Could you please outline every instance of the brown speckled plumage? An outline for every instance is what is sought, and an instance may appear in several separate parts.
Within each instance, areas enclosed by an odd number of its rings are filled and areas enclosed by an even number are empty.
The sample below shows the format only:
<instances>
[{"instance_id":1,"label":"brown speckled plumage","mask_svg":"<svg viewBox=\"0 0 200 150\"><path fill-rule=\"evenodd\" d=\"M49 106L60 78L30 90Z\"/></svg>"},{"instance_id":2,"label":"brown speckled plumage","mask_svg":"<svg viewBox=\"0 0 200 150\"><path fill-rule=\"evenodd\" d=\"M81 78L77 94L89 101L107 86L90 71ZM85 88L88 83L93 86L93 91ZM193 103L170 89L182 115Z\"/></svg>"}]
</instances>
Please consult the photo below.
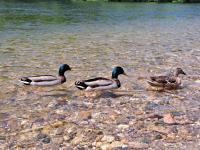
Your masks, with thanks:
<instances>
[{"instance_id":1,"label":"brown speckled plumage","mask_svg":"<svg viewBox=\"0 0 200 150\"><path fill-rule=\"evenodd\" d=\"M149 80L147 80L147 82L150 86L155 87L159 87L169 89L174 89L178 88L181 84L181 79L179 78L179 74L183 74L186 75L184 71L180 68L176 68L174 75L162 76L151 76Z\"/></svg>"}]
</instances>

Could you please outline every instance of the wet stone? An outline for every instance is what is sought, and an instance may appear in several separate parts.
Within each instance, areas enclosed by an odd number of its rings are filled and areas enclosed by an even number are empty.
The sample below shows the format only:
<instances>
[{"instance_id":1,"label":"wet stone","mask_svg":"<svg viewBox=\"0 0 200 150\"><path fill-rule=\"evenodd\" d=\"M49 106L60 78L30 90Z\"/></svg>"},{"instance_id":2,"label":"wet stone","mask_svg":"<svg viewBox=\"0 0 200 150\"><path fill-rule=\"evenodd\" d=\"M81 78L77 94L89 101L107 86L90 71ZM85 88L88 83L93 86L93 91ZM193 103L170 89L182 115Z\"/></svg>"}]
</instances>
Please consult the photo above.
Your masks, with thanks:
<instances>
[{"instance_id":1,"label":"wet stone","mask_svg":"<svg viewBox=\"0 0 200 150\"><path fill-rule=\"evenodd\" d=\"M7 103L10 104L15 104L16 103L16 99L14 98L10 98L12 99L9 99Z\"/></svg>"},{"instance_id":2,"label":"wet stone","mask_svg":"<svg viewBox=\"0 0 200 150\"><path fill-rule=\"evenodd\" d=\"M126 118L129 120L134 120L135 118L135 116L127 116Z\"/></svg>"},{"instance_id":3,"label":"wet stone","mask_svg":"<svg viewBox=\"0 0 200 150\"><path fill-rule=\"evenodd\" d=\"M144 133L146 134L142 135L143 137L143 141L142 139L143 143L147 144L151 144L153 141L162 139L162 135L158 132L150 132L148 133Z\"/></svg>"},{"instance_id":4,"label":"wet stone","mask_svg":"<svg viewBox=\"0 0 200 150\"><path fill-rule=\"evenodd\" d=\"M80 120L87 120L92 118L92 114L91 111L82 111L78 113L78 116Z\"/></svg>"},{"instance_id":5,"label":"wet stone","mask_svg":"<svg viewBox=\"0 0 200 150\"><path fill-rule=\"evenodd\" d=\"M78 146L74 149L77 150L86 150L84 147Z\"/></svg>"},{"instance_id":6,"label":"wet stone","mask_svg":"<svg viewBox=\"0 0 200 150\"><path fill-rule=\"evenodd\" d=\"M101 99L100 104L101 102L101 105L105 106L109 106L109 108L112 104L112 100L107 98L105 99Z\"/></svg>"},{"instance_id":7,"label":"wet stone","mask_svg":"<svg viewBox=\"0 0 200 150\"><path fill-rule=\"evenodd\" d=\"M115 137L110 135L107 135L103 136L104 137L100 140L102 141L110 143L110 142L114 141Z\"/></svg>"},{"instance_id":8,"label":"wet stone","mask_svg":"<svg viewBox=\"0 0 200 150\"><path fill-rule=\"evenodd\" d=\"M129 124L129 119L127 117L121 116L122 117L118 117L116 121L118 125L119 124Z\"/></svg>"},{"instance_id":9,"label":"wet stone","mask_svg":"<svg viewBox=\"0 0 200 150\"><path fill-rule=\"evenodd\" d=\"M124 124L119 124L117 127L122 130L124 130L130 127L128 126L130 125Z\"/></svg>"},{"instance_id":10,"label":"wet stone","mask_svg":"<svg viewBox=\"0 0 200 150\"><path fill-rule=\"evenodd\" d=\"M0 128L4 128L4 129L8 127L7 125L7 121L0 121Z\"/></svg>"},{"instance_id":11,"label":"wet stone","mask_svg":"<svg viewBox=\"0 0 200 150\"><path fill-rule=\"evenodd\" d=\"M9 116L9 114L7 113L0 113L0 120L4 120L8 118Z\"/></svg>"},{"instance_id":12,"label":"wet stone","mask_svg":"<svg viewBox=\"0 0 200 150\"><path fill-rule=\"evenodd\" d=\"M56 103L57 105L56 101L51 101L48 105L47 107L50 108L54 108L55 110Z\"/></svg>"},{"instance_id":13,"label":"wet stone","mask_svg":"<svg viewBox=\"0 0 200 150\"><path fill-rule=\"evenodd\" d=\"M120 105L124 105L128 102L125 101L122 101L121 100Z\"/></svg>"},{"instance_id":14,"label":"wet stone","mask_svg":"<svg viewBox=\"0 0 200 150\"><path fill-rule=\"evenodd\" d=\"M116 148L123 148L128 147L128 146L119 141L114 141L111 143L100 143L98 144L102 150L110 150Z\"/></svg>"},{"instance_id":15,"label":"wet stone","mask_svg":"<svg viewBox=\"0 0 200 150\"><path fill-rule=\"evenodd\" d=\"M9 149L12 149L17 143L17 141L9 141L8 146Z\"/></svg>"},{"instance_id":16,"label":"wet stone","mask_svg":"<svg viewBox=\"0 0 200 150\"><path fill-rule=\"evenodd\" d=\"M83 121L79 122L80 124L81 125L89 125L89 121Z\"/></svg>"},{"instance_id":17,"label":"wet stone","mask_svg":"<svg viewBox=\"0 0 200 150\"><path fill-rule=\"evenodd\" d=\"M152 139L150 136L145 136L143 140L143 142L147 144L151 143Z\"/></svg>"},{"instance_id":18,"label":"wet stone","mask_svg":"<svg viewBox=\"0 0 200 150\"><path fill-rule=\"evenodd\" d=\"M51 138L47 137L43 139L42 138L42 142L46 144L50 143L50 139Z\"/></svg>"},{"instance_id":19,"label":"wet stone","mask_svg":"<svg viewBox=\"0 0 200 150\"><path fill-rule=\"evenodd\" d=\"M20 129L19 123L18 123L17 119L12 119L8 121L8 124L9 130L14 131L16 131Z\"/></svg>"},{"instance_id":20,"label":"wet stone","mask_svg":"<svg viewBox=\"0 0 200 150\"><path fill-rule=\"evenodd\" d=\"M175 111L170 113L174 116L180 116L185 115L185 113L180 111Z\"/></svg>"},{"instance_id":21,"label":"wet stone","mask_svg":"<svg viewBox=\"0 0 200 150\"><path fill-rule=\"evenodd\" d=\"M59 99L55 105L56 109L57 108L67 105L69 103L64 99L60 100Z\"/></svg>"},{"instance_id":22,"label":"wet stone","mask_svg":"<svg viewBox=\"0 0 200 150\"><path fill-rule=\"evenodd\" d=\"M113 150L132 150L130 148L126 147L115 147L117 148L113 148Z\"/></svg>"},{"instance_id":23,"label":"wet stone","mask_svg":"<svg viewBox=\"0 0 200 150\"><path fill-rule=\"evenodd\" d=\"M161 134L157 133L155 136L155 140L158 140L163 138Z\"/></svg>"},{"instance_id":24,"label":"wet stone","mask_svg":"<svg viewBox=\"0 0 200 150\"><path fill-rule=\"evenodd\" d=\"M136 130L133 128L129 128L126 133L128 135L128 139L129 137L131 141L132 138L136 138L138 135L137 134L137 130Z\"/></svg>"},{"instance_id":25,"label":"wet stone","mask_svg":"<svg viewBox=\"0 0 200 150\"><path fill-rule=\"evenodd\" d=\"M106 105L109 106L113 105L112 104L112 101L109 99L107 99Z\"/></svg>"},{"instance_id":26,"label":"wet stone","mask_svg":"<svg viewBox=\"0 0 200 150\"><path fill-rule=\"evenodd\" d=\"M145 143L137 142L130 142L128 143L130 148L141 149L145 149L149 147L149 145Z\"/></svg>"},{"instance_id":27,"label":"wet stone","mask_svg":"<svg viewBox=\"0 0 200 150\"><path fill-rule=\"evenodd\" d=\"M45 134L41 133L40 132L37 136L37 140L43 142L45 144L51 143L49 142L51 141L49 136Z\"/></svg>"},{"instance_id":28,"label":"wet stone","mask_svg":"<svg viewBox=\"0 0 200 150\"><path fill-rule=\"evenodd\" d=\"M65 129L63 127L59 127L56 131L56 135L62 135L63 134Z\"/></svg>"},{"instance_id":29,"label":"wet stone","mask_svg":"<svg viewBox=\"0 0 200 150\"><path fill-rule=\"evenodd\" d=\"M38 141L39 140L47 137L47 135L45 134L39 133L37 136Z\"/></svg>"},{"instance_id":30,"label":"wet stone","mask_svg":"<svg viewBox=\"0 0 200 150\"><path fill-rule=\"evenodd\" d=\"M173 126L170 131L173 133L176 133L177 135L178 131L178 130L176 126Z\"/></svg>"},{"instance_id":31,"label":"wet stone","mask_svg":"<svg viewBox=\"0 0 200 150\"><path fill-rule=\"evenodd\" d=\"M164 123L169 124L175 124L176 123L174 117L170 114L172 113L167 113L169 114L165 114L164 113L163 118Z\"/></svg>"},{"instance_id":32,"label":"wet stone","mask_svg":"<svg viewBox=\"0 0 200 150\"><path fill-rule=\"evenodd\" d=\"M79 108L79 105L76 103L71 103L70 106L72 110L76 110L76 112Z\"/></svg>"},{"instance_id":33,"label":"wet stone","mask_svg":"<svg viewBox=\"0 0 200 150\"><path fill-rule=\"evenodd\" d=\"M2 143L3 144L6 140L6 136L0 135L0 145ZM1 148L1 147L0 146L0 148Z\"/></svg>"},{"instance_id":34,"label":"wet stone","mask_svg":"<svg viewBox=\"0 0 200 150\"><path fill-rule=\"evenodd\" d=\"M187 112L187 117L190 121L195 122L198 120L199 120L199 115L197 115L197 112L193 112L189 111L191 112Z\"/></svg>"},{"instance_id":35,"label":"wet stone","mask_svg":"<svg viewBox=\"0 0 200 150\"><path fill-rule=\"evenodd\" d=\"M63 143L63 141L64 141L62 137L55 137L57 138L52 138L52 142L55 144L59 145Z\"/></svg>"},{"instance_id":36,"label":"wet stone","mask_svg":"<svg viewBox=\"0 0 200 150\"><path fill-rule=\"evenodd\" d=\"M63 120L67 117L66 116L62 114L53 113L49 115L50 120Z\"/></svg>"},{"instance_id":37,"label":"wet stone","mask_svg":"<svg viewBox=\"0 0 200 150\"><path fill-rule=\"evenodd\" d=\"M64 140L68 142L74 139L77 133L77 131L76 130L72 130L71 132L64 136Z\"/></svg>"},{"instance_id":38,"label":"wet stone","mask_svg":"<svg viewBox=\"0 0 200 150\"><path fill-rule=\"evenodd\" d=\"M34 119L33 123L40 125L44 124L45 121L44 118L36 118L38 119Z\"/></svg>"},{"instance_id":39,"label":"wet stone","mask_svg":"<svg viewBox=\"0 0 200 150\"><path fill-rule=\"evenodd\" d=\"M120 141L121 140L120 136L116 135L115 137L115 141Z\"/></svg>"},{"instance_id":40,"label":"wet stone","mask_svg":"<svg viewBox=\"0 0 200 150\"><path fill-rule=\"evenodd\" d=\"M66 142L68 142L72 140L74 138L71 136L67 135L63 137Z\"/></svg>"},{"instance_id":41,"label":"wet stone","mask_svg":"<svg viewBox=\"0 0 200 150\"><path fill-rule=\"evenodd\" d=\"M164 99L158 103L161 105L170 104L170 100L168 99Z\"/></svg>"},{"instance_id":42,"label":"wet stone","mask_svg":"<svg viewBox=\"0 0 200 150\"><path fill-rule=\"evenodd\" d=\"M146 106L145 107L145 112L151 111L156 109L159 105L153 102L148 102Z\"/></svg>"}]
</instances>

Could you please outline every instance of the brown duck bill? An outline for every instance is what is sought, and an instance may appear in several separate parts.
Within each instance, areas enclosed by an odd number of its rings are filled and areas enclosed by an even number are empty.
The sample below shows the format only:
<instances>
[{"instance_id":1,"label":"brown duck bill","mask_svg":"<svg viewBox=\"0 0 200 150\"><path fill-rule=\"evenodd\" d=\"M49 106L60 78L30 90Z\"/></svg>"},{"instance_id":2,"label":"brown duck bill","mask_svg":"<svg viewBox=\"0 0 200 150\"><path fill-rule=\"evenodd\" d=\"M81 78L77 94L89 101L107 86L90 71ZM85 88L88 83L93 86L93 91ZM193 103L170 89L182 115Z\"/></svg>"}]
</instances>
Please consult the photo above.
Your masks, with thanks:
<instances>
[{"instance_id":1,"label":"brown duck bill","mask_svg":"<svg viewBox=\"0 0 200 150\"><path fill-rule=\"evenodd\" d=\"M123 75L128 76L124 71Z\"/></svg>"}]
</instances>

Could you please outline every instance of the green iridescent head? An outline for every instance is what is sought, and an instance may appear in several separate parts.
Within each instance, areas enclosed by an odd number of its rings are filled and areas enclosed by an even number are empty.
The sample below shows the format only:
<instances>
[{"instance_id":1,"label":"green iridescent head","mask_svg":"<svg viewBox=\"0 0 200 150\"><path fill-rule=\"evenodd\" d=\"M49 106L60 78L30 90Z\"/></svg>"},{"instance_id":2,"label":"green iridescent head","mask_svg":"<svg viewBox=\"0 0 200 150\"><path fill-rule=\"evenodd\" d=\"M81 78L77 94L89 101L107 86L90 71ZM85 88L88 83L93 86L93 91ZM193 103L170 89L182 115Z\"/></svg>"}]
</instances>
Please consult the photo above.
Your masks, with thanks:
<instances>
[{"instance_id":1,"label":"green iridescent head","mask_svg":"<svg viewBox=\"0 0 200 150\"><path fill-rule=\"evenodd\" d=\"M122 67L118 66L117 66L113 68L112 73L112 78L116 78L117 79L120 74L126 75L126 74L123 69Z\"/></svg>"},{"instance_id":2,"label":"green iridescent head","mask_svg":"<svg viewBox=\"0 0 200 150\"><path fill-rule=\"evenodd\" d=\"M59 70L59 76L63 76L66 71L71 70L70 66L66 64L61 64Z\"/></svg>"}]
</instances>

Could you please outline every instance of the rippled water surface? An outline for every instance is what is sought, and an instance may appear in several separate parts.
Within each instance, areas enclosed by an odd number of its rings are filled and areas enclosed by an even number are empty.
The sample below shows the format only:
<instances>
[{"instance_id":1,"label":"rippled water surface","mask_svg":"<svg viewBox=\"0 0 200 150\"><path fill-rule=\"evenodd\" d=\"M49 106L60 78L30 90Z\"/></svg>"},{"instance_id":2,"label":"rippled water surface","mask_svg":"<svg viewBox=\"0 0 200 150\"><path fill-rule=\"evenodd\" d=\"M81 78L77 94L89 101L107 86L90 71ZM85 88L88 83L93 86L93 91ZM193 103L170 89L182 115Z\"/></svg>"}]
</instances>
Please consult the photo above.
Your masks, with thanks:
<instances>
[{"instance_id":1,"label":"rippled water surface","mask_svg":"<svg viewBox=\"0 0 200 150\"><path fill-rule=\"evenodd\" d=\"M89 77L100 76L110 77L112 67L118 65L123 66L129 77L119 76L122 83L122 88L116 91L124 95L119 97L106 95L106 98L97 98L94 103L102 106L94 106L92 110L97 110L101 111L105 109L103 99L110 99L113 105L121 100L128 99L134 104L134 97L141 103L138 109L150 101L157 103L170 101L157 109L161 112L180 111L185 113L190 119L199 120L200 78L200 4L180 4L112 3L88 2L73 2L50 0L52 1L0 1L0 105L0 131L9 137L8 135L30 128L29 124L34 123L34 119L43 116L44 122L51 118L52 113L59 114L74 113L86 108L73 106L76 104L82 104L88 98L79 97L80 93L73 85L74 81L78 79L84 79ZM145 79L148 75L156 73L165 73L174 69L176 67L181 67L188 75L183 78L183 84L181 89L174 91L158 93L145 90L146 86ZM67 78L67 82L60 86L47 88L30 87L21 85L18 81L21 76L43 74L57 74L58 66L62 63L68 63L74 70L66 73ZM50 107L52 102L57 102L63 100L69 102L64 109L56 107ZM10 120L18 124L12 128L8 125ZM127 113L133 113L134 109L125 107L128 109Z\"/></svg>"}]
</instances>

